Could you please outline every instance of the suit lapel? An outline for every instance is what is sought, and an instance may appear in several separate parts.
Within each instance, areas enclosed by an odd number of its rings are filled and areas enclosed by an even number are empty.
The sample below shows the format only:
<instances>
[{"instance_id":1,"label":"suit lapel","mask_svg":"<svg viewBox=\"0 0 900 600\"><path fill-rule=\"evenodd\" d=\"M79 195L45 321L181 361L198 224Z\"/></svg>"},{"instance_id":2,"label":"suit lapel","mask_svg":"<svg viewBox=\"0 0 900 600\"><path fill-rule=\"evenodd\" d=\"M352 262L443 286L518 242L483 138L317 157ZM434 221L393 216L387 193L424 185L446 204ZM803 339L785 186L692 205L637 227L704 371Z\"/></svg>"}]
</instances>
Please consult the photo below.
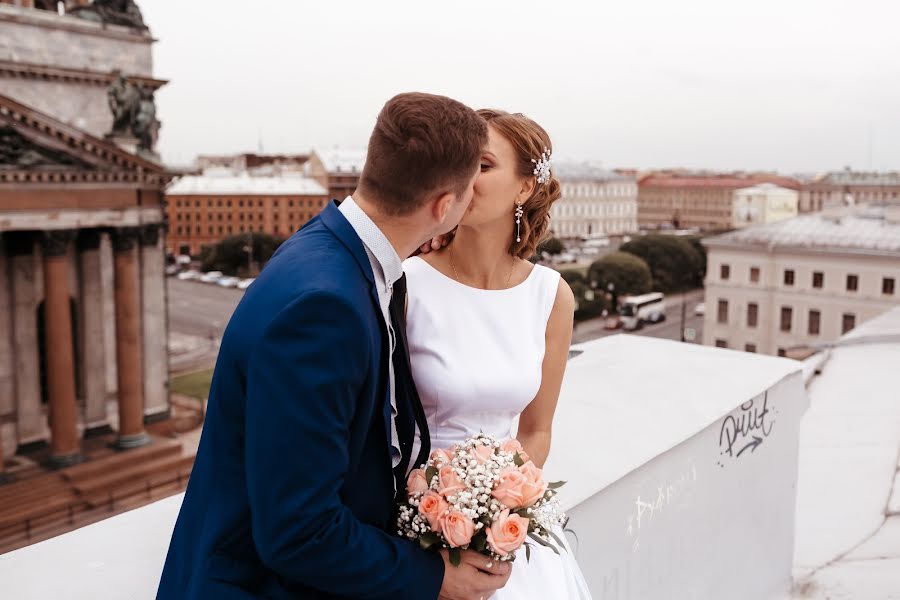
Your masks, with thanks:
<instances>
[{"instance_id":1,"label":"suit lapel","mask_svg":"<svg viewBox=\"0 0 900 600\"><path fill-rule=\"evenodd\" d=\"M382 315L380 300L371 264L363 243L352 226L340 212L337 201L332 200L320 214L321 221L348 250L354 258L369 283L370 298L376 315L382 337L380 367L384 382L383 391L382 414L387 442L386 450L390 462L391 456L391 416L390 389L387 374L387 360L391 360L388 331Z\"/></svg>"}]
</instances>

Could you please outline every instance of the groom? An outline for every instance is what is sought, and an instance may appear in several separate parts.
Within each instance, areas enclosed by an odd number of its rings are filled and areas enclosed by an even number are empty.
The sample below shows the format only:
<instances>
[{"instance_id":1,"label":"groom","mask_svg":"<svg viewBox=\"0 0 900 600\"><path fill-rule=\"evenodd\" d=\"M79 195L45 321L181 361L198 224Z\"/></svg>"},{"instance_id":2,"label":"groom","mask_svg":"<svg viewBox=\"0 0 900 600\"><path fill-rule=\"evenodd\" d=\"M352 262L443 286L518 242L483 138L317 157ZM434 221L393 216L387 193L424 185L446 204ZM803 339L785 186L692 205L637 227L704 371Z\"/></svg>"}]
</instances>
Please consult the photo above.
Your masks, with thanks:
<instances>
[{"instance_id":1,"label":"groom","mask_svg":"<svg viewBox=\"0 0 900 600\"><path fill-rule=\"evenodd\" d=\"M411 92L394 97L382 108L372 134L358 190L339 205L335 202L282 245L237 307L224 335L209 396L207 416L194 468L174 531L157 595L160 600L275 598L381 598L386 599L487 598L509 578L509 564L493 564L475 552L464 552L460 567L449 566L447 555L430 553L391 533L396 494L403 494L407 470L429 453L427 426L411 378L405 344L405 280L400 262L424 242L453 228L468 208L487 136L486 125L470 108L446 97ZM409 455L416 429L421 433L424 448L418 457Z\"/></svg>"}]
</instances>

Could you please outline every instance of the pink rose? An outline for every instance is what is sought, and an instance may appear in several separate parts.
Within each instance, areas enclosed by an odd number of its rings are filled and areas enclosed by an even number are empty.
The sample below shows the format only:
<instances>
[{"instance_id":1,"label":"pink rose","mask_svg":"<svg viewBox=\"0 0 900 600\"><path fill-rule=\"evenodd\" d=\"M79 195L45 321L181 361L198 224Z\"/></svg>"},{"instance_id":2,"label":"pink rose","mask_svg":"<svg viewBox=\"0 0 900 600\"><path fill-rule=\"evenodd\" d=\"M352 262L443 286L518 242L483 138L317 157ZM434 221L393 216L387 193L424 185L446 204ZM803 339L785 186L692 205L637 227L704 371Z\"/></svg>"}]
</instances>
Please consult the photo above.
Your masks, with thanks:
<instances>
[{"instance_id":1,"label":"pink rose","mask_svg":"<svg viewBox=\"0 0 900 600\"><path fill-rule=\"evenodd\" d=\"M528 530L529 520L515 514L510 515L510 510L504 510L486 531L487 541L492 550L501 556L506 556L521 547L525 540Z\"/></svg>"},{"instance_id":2,"label":"pink rose","mask_svg":"<svg viewBox=\"0 0 900 600\"><path fill-rule=\"evenodd\" d=\"M441 464L450 462L452 458L450 454L446 450L442 449L436 449L431 452L430 456L430 460L437 466Z\"/></svg>"},{"instance_id":3,"label":"pink rose","mask_svg":"<svg viewBox=\"0 0 900 600\"><path fill-rule=\"evenodd\" d=\"M493 457L494 453L494 448L489 446L476 446L473 450L474 457L479 464L483 464L489 461Z\"/></svg>"},{"instance_id":4,"label":"pink rose","mask_svg":"<svg viewBox=\"0 0 900 600\"><path fill-rule=\"evenodd\" d=\"M408 475L407 486L407 494L410 495L427 491L429 486L425 476L425 473L423 469L415 469Z\"/></svg>"},{"instance_id":5,"label":"pink rose","mask_svg":"<svg viewBox=\"0 0 900 600\"><path fill-rule=\"evenodd\" d=\"M523 448L520 442L517 439L513 438L504 441L501 444L500 450L514 454L518 453L523 461L528 461L530 458Z\"/></svg>"},{"instance_id":6,"label":"pink rose","mask_svg":"<svg viewBox=\"0 0 900 600\"><path fill-rule=\"evenodd\" d=\"M447 544L451 547L459 547L468 544L471 540L474 530L474 523L469 517L458 511L449 511L443 517L441 521L441 531Z\"/></svg>"},{"instance_id":7,"label":"pink rose","mask_svg":"<svg viewBox=\"0 0 900 600\"><path fill-rule=\"evenodd\" d=\"M441 519L447 512L449 508L449 504L442 496L429 489L422 497L418 509L420 514L428 521L429 525L434 532L441 532Z\"/></svg>"},{"instance_id":8,"label":"pink rose","mask_svg":"<svg viewBox=\"0 0 900 600\"><path fill-rule=\"evenodd\" d=\"M546 491L547 486L542 477L542 470L535 466L530 460L518 468L524 476L524 482L522 485L522 496L523 506L527 507L532 505L543 496Z\"/></svg>"},{"instance_id":9,"label":"pink rose","mask_svg":"<svg viewBox=\"0 0 900 600\"><path fill-rule=\"evenodd\" d=\"M523 501L523 486L526 480L524 475L517 467L507 467L500 472L496 481L491 495L508 507L512 509L516 509L524 506Z\"/></svg>"},{"instance_id":10,"label":"pink rose","mask_svg":"<svg viewBox=\"0 0 900 600\"><path fill-rule=\"evenodd\" d=\"M455 470L451 465L446 465L441 467L438 473L439 479L439 493L445 497L458 493L466 488L464 482L460 479Z\"/></svg>"}]
</instances>

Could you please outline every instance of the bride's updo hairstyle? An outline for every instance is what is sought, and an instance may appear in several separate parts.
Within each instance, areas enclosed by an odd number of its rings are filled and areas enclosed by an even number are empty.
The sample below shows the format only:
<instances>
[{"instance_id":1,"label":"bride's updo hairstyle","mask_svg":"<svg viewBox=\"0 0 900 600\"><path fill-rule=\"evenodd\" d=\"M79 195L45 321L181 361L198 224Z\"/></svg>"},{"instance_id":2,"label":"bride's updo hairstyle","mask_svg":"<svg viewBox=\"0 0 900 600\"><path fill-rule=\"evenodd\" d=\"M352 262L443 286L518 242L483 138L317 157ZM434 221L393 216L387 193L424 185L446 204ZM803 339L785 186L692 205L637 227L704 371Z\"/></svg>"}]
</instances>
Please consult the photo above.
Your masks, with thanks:
<instances>
[{"instance_id":1,"label":"bride's updo hairstyle","mask_svg":"<svg viewBox=\"0 0 900 600\"><path fill-rule=\"evenodd\" d=\"M520 113L508 113L504 111L491 109L483 109L476 111L486 122L511 143L517 158L517 169L520 176L539 178L535 175L536 161L540 161L546 151L548 159L552 151L552 144L546 131L534 121ZM518 258L527 259L534 255L536 248L547 233L549 226L551 205L562 196L560 184L551 166L548 178L543 183L536 181L532 195L522 204L523 214L521 220L519 237L521 241L517 242L515 234L515 216L510 213L510 222L514 233L509 250L510 254Z\"/></svg>"}]
</instances>

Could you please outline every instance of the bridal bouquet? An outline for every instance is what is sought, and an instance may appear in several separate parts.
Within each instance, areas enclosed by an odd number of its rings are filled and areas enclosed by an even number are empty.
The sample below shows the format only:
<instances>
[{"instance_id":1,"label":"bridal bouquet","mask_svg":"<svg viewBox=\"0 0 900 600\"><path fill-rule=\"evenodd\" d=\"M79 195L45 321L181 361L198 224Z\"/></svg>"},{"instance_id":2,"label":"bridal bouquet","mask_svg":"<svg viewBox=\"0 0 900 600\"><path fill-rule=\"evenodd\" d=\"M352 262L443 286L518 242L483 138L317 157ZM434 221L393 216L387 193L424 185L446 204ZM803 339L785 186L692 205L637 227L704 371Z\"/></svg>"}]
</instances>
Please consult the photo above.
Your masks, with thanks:
<instances>
[{"instance_id":1,"label":"bridal bouquet","mask_svg":"<svg viewBox=\"0 0 900 600\"><path fill-rule=\"evenodd\" d=\"M529 560L531 547L526 538L559 554L558 548L564 548L563 543L553 530L566 524L567 518L560 508L556 490L565 482L545 483L540 469L534 465L517 440L512 439L501 442L482 432L451 448L434 450L426 464L410 473L407 482L407 499L400 504L397 522L398 531L401 536L418 541L424 549L448 548L451 564L459 565L460 549L472 549L495 560L513 561L517 550L524 545Z\"/></svg>"}]
</instances>

